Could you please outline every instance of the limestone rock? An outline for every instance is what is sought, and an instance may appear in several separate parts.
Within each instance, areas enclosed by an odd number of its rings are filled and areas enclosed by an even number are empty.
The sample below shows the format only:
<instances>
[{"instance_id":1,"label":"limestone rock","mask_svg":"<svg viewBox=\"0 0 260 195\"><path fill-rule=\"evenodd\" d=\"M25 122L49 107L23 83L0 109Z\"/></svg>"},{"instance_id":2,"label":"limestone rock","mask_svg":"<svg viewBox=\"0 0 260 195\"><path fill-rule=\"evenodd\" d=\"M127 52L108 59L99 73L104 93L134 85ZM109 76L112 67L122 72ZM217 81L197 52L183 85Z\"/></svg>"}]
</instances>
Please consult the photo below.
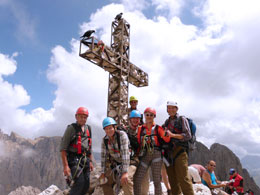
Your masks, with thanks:
<instances>
[{"instance_id":1,"label":"limestone rock","mask_svg":"<svg viewBox=\"0 0 260 195\"><path fill-rule=\"evenodd\" d=\"M39 194L37 195L63 195L63 193L57 186L53 185L52 185L45 190Z\"/></svg>"},{"instance_id":2,"label":"limestone rock","mask_svg":"<svg viewBox=\"0 0 260 195\"><path fill-rule=\"evenodd\" d=\"M13 191L7 195L38 195L41 191L37 188L35 188L31 186L22 186L18 188L14 191Z\"/></svg>"}]
</instances>

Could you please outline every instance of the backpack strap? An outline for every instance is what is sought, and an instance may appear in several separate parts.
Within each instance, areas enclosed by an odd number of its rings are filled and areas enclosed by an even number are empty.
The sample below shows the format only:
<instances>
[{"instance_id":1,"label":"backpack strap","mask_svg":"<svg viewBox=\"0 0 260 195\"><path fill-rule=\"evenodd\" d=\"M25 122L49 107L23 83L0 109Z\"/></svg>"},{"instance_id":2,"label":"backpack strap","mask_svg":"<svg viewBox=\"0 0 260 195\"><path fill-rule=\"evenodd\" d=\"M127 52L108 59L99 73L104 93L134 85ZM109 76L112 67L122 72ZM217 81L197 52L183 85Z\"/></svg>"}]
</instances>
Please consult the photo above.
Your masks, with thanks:
<instances>
[{"instance_id":1,"label":"backpack strap","mask_svg":"<svg viewBox=\"0 0 260 195\"><path fill-rule=\"evenodd\" d=\"M73 138L71 141L72 144L76 138L77 136L77 144L73 144L71 145L75 148L77 148L77 154L81 154L82 153L81 148L81 131L82 131L81 127L77 124L76 123L72 123L72 125L74 128L76 132L75 134L77 135L74 137Z\"/></svg>"},{"instance_id":2,"label":"backpack strap","mask_svg":"<svg viewBox=\"0 0 260 195\"><path fill-rule=\"evenodd\" d=\"M92 143L92 133L91 128L88 124L87 127L86 132L88 140L89 151L91 151Z\"/></svg>"}]
</instances>

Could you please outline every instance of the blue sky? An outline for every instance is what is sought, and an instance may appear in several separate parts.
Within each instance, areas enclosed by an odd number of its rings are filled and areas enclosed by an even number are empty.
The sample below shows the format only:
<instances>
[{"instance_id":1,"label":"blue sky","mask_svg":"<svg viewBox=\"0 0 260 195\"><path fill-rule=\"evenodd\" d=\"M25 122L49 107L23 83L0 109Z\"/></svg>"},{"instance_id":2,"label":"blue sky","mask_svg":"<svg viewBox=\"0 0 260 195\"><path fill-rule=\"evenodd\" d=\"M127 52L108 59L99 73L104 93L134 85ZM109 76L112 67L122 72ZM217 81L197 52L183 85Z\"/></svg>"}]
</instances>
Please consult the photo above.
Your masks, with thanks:
<instances>
[{"instance_id":1,"label":"blue sky","mask_svg":"<svg viewBox=\"0 0 260 195\"><path fill-rule=\"evenodd\" d=\"M117 13L124 12L123 16L131 25L130 60L149 74L149 86L144 88L137 88L130 86L129 95L136 95L139 99L139 110L144 110L147 106L155 107L158 114L156 121L160 125L167 118L166 105L167 100L177 101L180 106L179 113L194 119L198 127L198 140L209 146L215 142L223 144L230 148L240 157L250 154L260 155L260 97L259 93L260 81L259 77L260 71L259 60L260 41L258 37L260 33L260 3L256 0L206 0L202 1L192 0L149 0L85 1L81 0L49 1L0 0L0 105L0 128L7 133L14 131L23 136L32 138L43 135L62 135L67 124L74 122L74 113L77 107L84 106L89 109L90 115L88 121L96 130L92 135L99 140L104 134L101 128L101 121L106 115L107 89L108 73L87 61L79 57L79 36L91 28L96 30L95 37L102 40L109 46L110 42L111 23ZM99 148L98 140L94 147Z\"/></svg>"},{"instance_id":2,"label":"blue sky","mask_svg":"<svg viewBox=\"0 0 260 195\"><path fill-rule=\"evenodd\" d=\"M16 59L19 64L16 71L13 75L6 77L6 80L13 84L18 83L24 86L30 95L31 99L31 103L23 107L28 111L30 111L40 105L46 109L51 109L54 97L55 85L51 84L46 78L46 70L47 70L51 55L51 49L59 44L68 49L69 49L69 42L72 37L77 38L79 37L79 25L83 22L88 20L91 13L95 11L98 7L104 5L107 1L75 0L76 1L66 0L61 0L53 1L49 0L45 1L18 1L12 0L7 3L3 3L0 7L0 24L1 28L0 47L0 52L11 55L14 51L20 53Z\"/></svg>"}]
</instances>

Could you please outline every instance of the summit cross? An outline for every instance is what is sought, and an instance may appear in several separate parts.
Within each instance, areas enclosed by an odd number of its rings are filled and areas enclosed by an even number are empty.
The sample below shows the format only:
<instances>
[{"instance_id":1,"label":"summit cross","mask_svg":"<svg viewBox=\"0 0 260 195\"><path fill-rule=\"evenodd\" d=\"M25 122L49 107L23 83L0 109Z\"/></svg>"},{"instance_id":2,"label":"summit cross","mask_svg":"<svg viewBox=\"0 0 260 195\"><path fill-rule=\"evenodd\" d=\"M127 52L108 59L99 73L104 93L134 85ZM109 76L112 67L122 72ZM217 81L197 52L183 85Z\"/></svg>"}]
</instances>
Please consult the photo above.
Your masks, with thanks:
<instances>
[{"instance_id":1,"label":"summit cross","mask_svg":"<svg viewBox=\"0 0 260 195\"><path fill-rule=\"evenodd\" d=\"M128 99L129 83L130 83L137 87L141 87L148 86L148 74L139 68L129 61L130 47L130 24L122 17L118 18L116 17L111 26L111 46L109 47L104 44L103 41L97 39L93 36L88 37L84 37L80 42L79 56L97 65L105 70L109 72L109 79L107 107L107 116L111 117L115 119L119 125L127 125L128 114Z\"/></svg>"}]
</instances>

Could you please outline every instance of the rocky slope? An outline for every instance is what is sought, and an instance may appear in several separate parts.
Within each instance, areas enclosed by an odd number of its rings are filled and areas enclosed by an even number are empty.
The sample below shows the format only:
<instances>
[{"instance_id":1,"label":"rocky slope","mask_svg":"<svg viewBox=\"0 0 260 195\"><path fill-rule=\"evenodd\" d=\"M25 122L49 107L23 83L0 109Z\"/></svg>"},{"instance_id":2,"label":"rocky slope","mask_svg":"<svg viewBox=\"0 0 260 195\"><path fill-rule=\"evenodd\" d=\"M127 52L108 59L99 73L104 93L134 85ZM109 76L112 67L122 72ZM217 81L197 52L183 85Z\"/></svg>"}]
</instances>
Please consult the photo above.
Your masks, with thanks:
<instances>
[{"instance_id":1,"label":"rocky slope","mask_svg":"<svg viewBox=\"0 0 260 195\"><path fill-rule=\"evenodd\" d=\"M31 186L42 191L52 185L58 186L58 188L63 190L66 187L62 173L62 165L59 150L59 144L62 137L40 137L34 140L26 139L14 133L10 135L3 134L0 130L0 189L1 195L6 195L21 186ZM236 168L241 175L244 176L245 180L246 189L249 188L260 194L260 190L248 173L246 169L243 169L239 160L231 150L224 146L219 144L213 144L210 149L199 142L195 151L190 154L190 163L196 163L205 165L209 159L215 160L217 164L216 175L221 180L227 180L228 176L228 171L231 167Z\"/></svg>"}]
</instances>

